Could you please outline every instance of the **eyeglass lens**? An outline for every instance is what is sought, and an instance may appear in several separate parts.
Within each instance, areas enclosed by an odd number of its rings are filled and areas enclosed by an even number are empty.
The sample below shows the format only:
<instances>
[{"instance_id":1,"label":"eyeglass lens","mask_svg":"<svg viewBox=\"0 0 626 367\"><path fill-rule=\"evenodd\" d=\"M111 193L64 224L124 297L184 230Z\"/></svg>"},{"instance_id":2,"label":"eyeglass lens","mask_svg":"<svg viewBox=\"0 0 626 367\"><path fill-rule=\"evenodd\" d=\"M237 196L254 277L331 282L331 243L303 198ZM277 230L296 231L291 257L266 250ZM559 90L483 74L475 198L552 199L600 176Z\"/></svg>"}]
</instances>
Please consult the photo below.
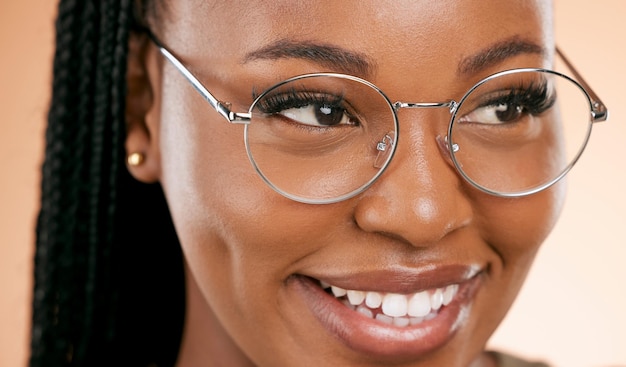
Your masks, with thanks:
<instances>
[{"instance_id":1,"label":"eyeglass lens","mask_svg":"<svg viewBox=\"0 0 626 367\"><path fill-rule=\"evenodd\" d=\"M251 107L251 123L246 125L245 138L249 156L256 169L268 184L284 195L305 202L333 202L362 191L380 175L391 159L397 135L397 116L387 98L372 85L357 78L335 74L297 77L271 88L259 96ZM543 70L505 72L481 82L463 97L453 115L448 134L453 147L452 158L461 175L476 187L494 194L520 196L551 184L567 172L581 153L589 136L591 126L589 98L579 85L558 74Z\"/></svg>"},{"instance_id":2,"label":"eyeglass lens","mask_svg":"<svg viewBox=\"0 0 626 367\"><path fill-rule=\"evenodd\" d=\"M251 108L251 123L246 126L246 143L251 160L263 178L282 193L302 199L316 201L332 200L360 190L371 183L384 169L390 159L396 133L396 118L391 105L377 90L367 84L346 77L336 76L312 76L296 79L273 88L259 97Z\"/></svg>"},{"instance_id":3,"label":"eyeglass lens","mask_svg":"<svg viewBox=\"0 0 626 367\"><path fill-rule=\"evenodd\" d=\"M473 184L491 193L509 196L518 196L539 190L553 183L565 174L577 160L587 142L591 127L590 103L586 94L577 84L566 78L548 71L523 71L517 70L511 73L503 73L480 84L463 99L453 119L450 131L450 140L454 147L453 158L460 172Z\"/></svg>"}]
</instances>

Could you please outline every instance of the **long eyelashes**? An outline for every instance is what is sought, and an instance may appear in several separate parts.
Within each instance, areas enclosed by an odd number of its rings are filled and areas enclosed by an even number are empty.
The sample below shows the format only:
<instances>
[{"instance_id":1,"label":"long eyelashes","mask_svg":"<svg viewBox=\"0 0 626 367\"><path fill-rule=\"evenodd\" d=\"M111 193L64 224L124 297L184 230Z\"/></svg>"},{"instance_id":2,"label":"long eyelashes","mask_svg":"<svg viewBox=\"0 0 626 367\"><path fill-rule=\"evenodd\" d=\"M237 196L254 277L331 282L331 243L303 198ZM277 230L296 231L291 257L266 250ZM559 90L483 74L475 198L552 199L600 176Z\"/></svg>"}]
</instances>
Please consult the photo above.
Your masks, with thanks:
<instances>
[{"instance_id":1,"label":"long eyelashes","mask_svg":"<svg viewBox=\"0 0 626 367\"><path fill-rule=\"evenodd\" d=\"M343 110L344 100L343 96L333 95L324 92L298 91L294 89L267 94L258 102L257 107L264 113L270 114L279 113L286 110L294 108L300 108L313 105L318 106L325 106L329 108ZM253 98L255 94L253 90Z\"/></svg>"},{"instance_id":2,"label":"long eyelashes","mask_svg":"<svg viewBox=\"0 0 626 367\"><path fill-rule=\"evenodd\" d=\"M480 103L479 107L498 105L522 106L529 113L533 115L537 115L542 113L554 106L557 98L556 93L550 89L547 82L534 82L525 86L521 86L500 92L495 95L488 96ZM267 95L258 103L258 107L262 112L270 114L280 112L292 108L302 108L310 105L327 106L334 109L345 109L344 97L340 95L333 95L325 92L305 91L298 91L294 89ZM254 100L258 96L254 90L252 94Z\"/></svg>"},{"instance_id":3,"label":"long eyelashes","mask_svg":"<svg viewBox=\"0 0 626 367\"><path fill-rule=\"evenodd\" d=\"M555 92L550 89L547 82L541 82L539 83L533 82L526 86L521 86L505 91L501 94L499 93L495 96L484 101L479 105L482 107L502 105L513 106L518 106L524 109L524 111L532 115L539 115L553 107L556 102L557 97Z\"/></svg>"}]
</instances>

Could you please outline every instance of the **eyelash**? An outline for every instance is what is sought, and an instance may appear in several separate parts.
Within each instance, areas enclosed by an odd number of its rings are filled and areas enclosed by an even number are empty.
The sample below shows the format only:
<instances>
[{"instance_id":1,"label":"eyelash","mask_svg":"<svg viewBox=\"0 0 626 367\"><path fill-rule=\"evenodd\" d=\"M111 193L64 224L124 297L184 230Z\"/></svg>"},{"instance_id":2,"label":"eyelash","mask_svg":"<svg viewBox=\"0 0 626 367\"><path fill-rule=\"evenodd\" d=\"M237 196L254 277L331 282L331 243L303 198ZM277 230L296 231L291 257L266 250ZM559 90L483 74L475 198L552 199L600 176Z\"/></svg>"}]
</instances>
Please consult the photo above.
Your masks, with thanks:
<instances>
[{"instance_id":1,"label":"eyelash","mask_svg":"<svg viewBox=\"0 0 626 367\"><path fill-rule=\"evenodd\" d=\"M484 107L502 105L514 105L523 107L526 112L534 116L536 116L550 109L556 103L556 95L554 94L549 95L548 84L544 82L540 83L541 84L531 83L528 87L520 86L507 91L502 94L488 100L480 104L480 107Z\"/></svg>"},{"instance_id":2,"label":"eyelash","mask_svg":"<svg viewBox=\"0 0 626 367\"><path fill-rule=\"evenodd\" d=\"M508 106L520 106L524 112L533 116L537 116L553 107L556 101L556 94L550 93L547 82L541 81L539 82L531 82L527 85L522 85L506 90L500 91L488 96L486 100L479 104L478 108L503 105ZM299 91L295 89L291 89L280 93L270 94L265 96L258 102L257 107L260 111L266 114L278 114L289 109L300 108L308 106L325 106L335 109L341 109L346 115L351 116L351 114L344 108L345 102L343 95L335 95L325 92ZM253 88L252 94L253 100L258 97Z\"/></svg>"},{"instance_id":3,"label":"eyelash","mask_svg":"<svg viewBox=\"0 0 626 367\"><path fill-rule=\"evenodd\" d=\"M345 112L344 104L344 100L343 96L330 95L322 92L298 91L293 89L285 92L279 93L274 95L266 96L259 102L258 107L263 113L273 114L293 108L299 108L311 105L323 105L335 108L342 108ZM255 94L253 90L253 98L255 98Z\"/></svg>"}]
</instances>

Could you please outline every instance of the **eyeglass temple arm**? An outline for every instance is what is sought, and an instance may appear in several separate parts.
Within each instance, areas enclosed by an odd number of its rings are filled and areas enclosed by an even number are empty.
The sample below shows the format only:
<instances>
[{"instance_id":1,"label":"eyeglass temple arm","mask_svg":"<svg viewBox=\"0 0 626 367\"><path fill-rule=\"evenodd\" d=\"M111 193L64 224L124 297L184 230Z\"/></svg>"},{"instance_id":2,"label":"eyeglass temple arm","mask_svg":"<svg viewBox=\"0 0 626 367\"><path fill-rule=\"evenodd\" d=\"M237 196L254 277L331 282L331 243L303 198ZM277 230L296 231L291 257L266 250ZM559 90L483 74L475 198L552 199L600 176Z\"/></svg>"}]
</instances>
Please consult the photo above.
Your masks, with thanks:
<instances>
[{"instance_id":1,"label":"eyeglass temple arm","mask_svg":"<svg viewBox=\"0 0 626 367\"><path fill-rule=\"evenodd\" d=\"M568 68L585 90L591 98L592 106L592 117L594 122L599 122L607 120L609 115L608 110L604 104L598 96L580 74L569 60L560 49L559 47L556 47L556 51L557 53Z\"/></svg>"},{"instance_id":2,"label":"eyeglass temple arm","mask_svg":"<svg viewBox=\"0 0 626 367\"><path fill-rule=\"evenodd\" d=\"M224 104L214 97L203 85L171 52L164 47L158 39L154 36L152 32L148 32L148 35L157 46L159 50L208 102L216 111L230 122L242 122L248 120L247 116L237 114L232 111ZM587 92L592 100L592 115L594 122L606 121L608 118L608 110L601 100L561 50L557 46L556 51L565 64L572 73Z\"/></svg>"},{"instance_id":3,"label":"eyeglass temple arm","mask_svg":"<svg viewBox=\"0 0 626 367\"><path fill-rule=\"evenodd\" d=\"M243 114L239 114L231 111L227 104L223 103L213 96L195 76L166 48L162 44L150 31L148 35L158 48L161 53L192 85L214 109L231 123L241 122L245 123L249 121L249 118Z\"/></svg>"}]
</instances>

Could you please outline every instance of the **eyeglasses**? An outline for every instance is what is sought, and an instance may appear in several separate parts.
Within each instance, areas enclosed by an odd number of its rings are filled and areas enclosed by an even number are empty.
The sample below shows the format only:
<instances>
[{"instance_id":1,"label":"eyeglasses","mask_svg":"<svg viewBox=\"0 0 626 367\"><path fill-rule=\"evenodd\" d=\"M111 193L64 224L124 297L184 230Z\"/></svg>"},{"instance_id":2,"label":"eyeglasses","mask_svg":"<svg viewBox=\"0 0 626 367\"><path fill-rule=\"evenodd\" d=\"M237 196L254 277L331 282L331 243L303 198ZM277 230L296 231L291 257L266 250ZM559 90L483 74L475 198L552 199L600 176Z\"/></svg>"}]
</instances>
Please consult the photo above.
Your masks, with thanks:
<instances>
[{"instance_id":1,"label":"eyeglasses","mask_svg":"<svg viewBox=\"0 0 626 367\"><path fill-rule=\"evenodd\" d=\"M483 79L470 88L459 101L424 103L391 102L384 92L370 82L355 76L336 73L315 73L296 76L280 82L257 95L247 112L233 112L229 103L218 100L172 53L153 37L160 51L218 113L231 123L244 125L244 142L250 162L265 183L281 195L298 202L314 204L334 203L356 196L372 185L390 164L399 143L399 122L397 112L403 108L447 108L451 116L447 129L437 139L461 177L477 189L499 197L519 197L536 193L549 187L565 176L582 154L590 135L592 124L608 119L608 110L571 64L557 48L557 53L576 79L552 70L537 68L512 69L496 73Z\"/></svg>"}]
</instances>

